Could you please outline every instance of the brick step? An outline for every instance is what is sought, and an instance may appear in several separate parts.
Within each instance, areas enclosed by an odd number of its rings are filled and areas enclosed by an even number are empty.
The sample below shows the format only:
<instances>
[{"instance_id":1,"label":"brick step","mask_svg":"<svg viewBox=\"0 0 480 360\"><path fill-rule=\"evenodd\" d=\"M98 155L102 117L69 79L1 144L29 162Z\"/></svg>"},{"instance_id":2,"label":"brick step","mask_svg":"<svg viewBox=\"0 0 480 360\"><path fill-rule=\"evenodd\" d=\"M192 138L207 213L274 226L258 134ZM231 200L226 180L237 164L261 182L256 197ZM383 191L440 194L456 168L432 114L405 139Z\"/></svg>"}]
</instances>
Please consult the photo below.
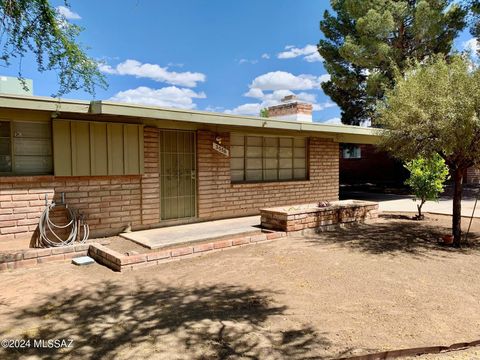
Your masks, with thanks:
<instances>
[{"instance_id":1,"label":"brick step","mask_svg":"<svg viewBox=\"0 0 480 360\"><path fill-rule=\"evenodd\" d=\"M88 241L83 244L77 244L69 246L46 248L31 248L19 250L1 251L0 254L0 271L11 270L23 268L30 268L42 264L56 262L69 262L73 258L87 255L90 247L93 244L106 245L110 243L110 240L102 239L96 239L93 241Z\"/></svg>"},{"instance_id":2,"label":"brick step","mask_svg":"<svg viewBox=\"0 0 480 360\"><path fill-rule=\"evenodd\" d=\"M259 228L258 230L254 230L241 232L235 234L231 234L219 236L215 236L206 238L176 242L168 243L160 245L149 249L156 250L169 250L190 245L197 245L221 240L225 240L233 238L260 235L263 233L269 233L273 232L272 230ZM140 241L137 242L134 238L130 238L124 237L127 239L140 245L145 246L145 244ZM122 234L119 235L123 237Z\"/></svg>"},{"instance_id":3,"label":"brick step","mask_svg":"<svg viewBox=\"0 0 480 360\"><path fill-rule=\"evenodd\" d=\"M193 242L187 244L183 243L173 247L160 249L158 251L132 255L125 255L100 244L91 244L88 254L99 263L104 265L115 271L120 272L158 265L167 262L184 258L189 258L227 249L232 248L249 245L253 245L259 242L274 240L287 236L287 232L273 231L256 231L253 235L250 231L248 234L242 233L234 236L211 239L204 239Z\"/></svg>"}]
</instances>

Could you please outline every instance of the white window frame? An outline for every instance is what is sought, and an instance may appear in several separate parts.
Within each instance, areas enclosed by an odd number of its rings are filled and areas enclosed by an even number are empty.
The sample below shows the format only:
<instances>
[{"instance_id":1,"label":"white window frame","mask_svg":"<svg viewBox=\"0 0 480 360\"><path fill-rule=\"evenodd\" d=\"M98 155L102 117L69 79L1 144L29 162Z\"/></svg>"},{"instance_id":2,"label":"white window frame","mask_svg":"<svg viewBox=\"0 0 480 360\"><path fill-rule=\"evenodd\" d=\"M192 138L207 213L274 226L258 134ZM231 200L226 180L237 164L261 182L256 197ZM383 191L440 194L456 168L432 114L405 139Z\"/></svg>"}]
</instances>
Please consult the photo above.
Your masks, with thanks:
<instances>
[{"instance_id":1,"label":"white window frame","mask_svg":"<svg viewBox=\"0 0 480 360\"><path fill-rule=\"evenodd\" d=\"M342 155L343 159L361 159L361 147L358 145L347 145L349 146L344 146L342 149Z\"/></svg>"},{"instance_id":2,"label":"white window frame","mask_svg":"<svg viewBox=\"0 0 480 360\"><path fill-rule=\"evenodd\" d=\"M269 136L233 133L231 135L230 153L231 155L231 183L240 183L273 182L296 181L303 181L308 180L309 176L308 171L308 138L302 137ZM282 146L282 145L290 142L290 146ZM290 163L290 166L281 166L286 163Z\"/></svg>"}]
</instances>

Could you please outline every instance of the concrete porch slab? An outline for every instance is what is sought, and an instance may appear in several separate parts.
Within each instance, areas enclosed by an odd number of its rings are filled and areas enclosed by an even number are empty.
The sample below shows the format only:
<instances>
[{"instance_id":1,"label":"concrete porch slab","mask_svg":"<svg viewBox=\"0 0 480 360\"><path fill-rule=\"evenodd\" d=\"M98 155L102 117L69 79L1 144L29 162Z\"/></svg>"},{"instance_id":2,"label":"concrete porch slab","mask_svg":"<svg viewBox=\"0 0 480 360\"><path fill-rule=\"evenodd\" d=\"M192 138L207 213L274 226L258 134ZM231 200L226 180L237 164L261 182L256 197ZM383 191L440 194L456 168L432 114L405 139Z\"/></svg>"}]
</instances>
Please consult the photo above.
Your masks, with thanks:
<instances>
[{"instance_id":1,"label":"concrete porch slab","mask_svg":"<svg viewBox=\"0 0 480 360\"><path fill-rule=\"evenodd\" d=\"M241 235L257 233L261 232L260 223L260 216L245 217L211 221L152 229L119 234L123 237L151 249L167 248L190 243L222 238L237 235Z\"/></svg>"}]
</instances>

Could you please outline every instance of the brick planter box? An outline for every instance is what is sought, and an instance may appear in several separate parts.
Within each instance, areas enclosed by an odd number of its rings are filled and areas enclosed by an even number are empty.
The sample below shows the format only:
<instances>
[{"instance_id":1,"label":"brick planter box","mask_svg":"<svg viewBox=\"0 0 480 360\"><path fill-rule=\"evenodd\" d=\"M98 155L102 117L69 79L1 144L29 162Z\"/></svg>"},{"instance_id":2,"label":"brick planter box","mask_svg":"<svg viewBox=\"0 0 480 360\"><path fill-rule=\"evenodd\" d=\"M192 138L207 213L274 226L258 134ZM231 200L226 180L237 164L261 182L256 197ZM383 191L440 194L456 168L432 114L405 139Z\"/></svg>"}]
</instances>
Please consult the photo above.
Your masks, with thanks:
<instances>
[{"instance_id":1,"label":"brick planter box","mask_svg":"<svg viewBox=\"0 0 480 360\"><path fill-rule=\"evenodd\" d=\"M336 225L350 223L357 223L378 217L378 204L373 202L350 200L334 201L328 206L319 208L318 204L306 204L290 206L261 209L261 226L266 229L289 232L307 229L313 229L324 230Z\"/></svg>"}]
</instances>

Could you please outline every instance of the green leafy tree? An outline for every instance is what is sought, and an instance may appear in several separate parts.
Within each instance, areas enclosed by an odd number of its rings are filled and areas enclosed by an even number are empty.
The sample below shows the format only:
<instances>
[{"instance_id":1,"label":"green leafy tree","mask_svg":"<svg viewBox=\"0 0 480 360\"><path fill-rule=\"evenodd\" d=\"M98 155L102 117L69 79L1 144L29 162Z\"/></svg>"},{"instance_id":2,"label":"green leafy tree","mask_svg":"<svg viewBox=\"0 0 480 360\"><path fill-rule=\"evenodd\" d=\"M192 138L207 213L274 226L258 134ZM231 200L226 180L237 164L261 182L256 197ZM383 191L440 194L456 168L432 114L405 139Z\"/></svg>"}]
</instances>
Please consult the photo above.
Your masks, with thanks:
<instances>
[{"instance_id":1,"label":"green leafy tree","mask_svg":"<svg viewBox=\"0 0 480 360\"><path fill-rule=\"evenodd\" d=\"M96 85L104 88L108 85L99 70L97 62L87 56L85 51L77 41L81 28L68 22L65 18L61 16L48 0L0 0L0 44L1 48L0 61L5 66L11 65L12 60L20 60L19 71L19 78L23 79L21 68L21 60L30 53L35 57L39 72L54 71L58 74L59 89L54 96L61 96L71 91L83 89L94 96Z\"/></svg>"},{"instance_id":2,"label":"green leafy tree","mask_svg":"<svg viewBox=\"0 0 480 360\"><path fill-rule=\"evenodd\" d=\"M480 40L480 0L467 0L466 3L467 8L469 9L469 13L470 31L473 36L476 37L478 43ZM477 54L480 55L480 47L477 47Z\"/></svg>"},{"instance_id":3,"label":"green leafy tree","mask_svg":"<svg viewBox=\"0 0 480 360\"><path fill-rule=\"evenodd\" d=\"M323 83L321 88L342 108L342 123L357 125L370 118L375 109L375 102L384 96L384 91L394 85L396 71L403 72L411 59L421 61L435 54L447 54L451 52L454 40L466 25L467 9L453 0L331 0L331 6L335 14L326 11L320 25L325 38L319 42L318 49L320 54L324 59L325 68L331 76L330 81Z\"/></svg>"},{"instance_id":4,"label":"green leafy tree","mask_svg":"<svg viewBox=\"0 0 480 360\"><path fill-rule=\"evenodd\" d=\"M324 12L323 20L320 23L320 28L325 38L321 40L318 45L318 51L323 58L325 68L331 76L330 80L322 83L322 88L327 95L341 108L341 118L343 123L354 125L358 125L370 119L371 109L368 105L366 87L367 76L363 68L356 65L351 61L343 56L340 51L347 36L352 37L359 37L356 28L356 21L350 16L345 5L345 0L331 1L331 6L336 15L332 15L328 10Z\"/></svg>"},{"instance_id":5,"label":"green leafy tree","mask_svg":"<svg viewBox=\"0 0 480 360\"><path fill-rule=\"evenodd\" d=\"M447 61L444 57L437 56L422 64L417 62L403 75L397 74L395 87L387 91L385 99L378 104L377 122L390 131L382 132L382 146L393 154L403 160L411 160L418 156L429 157L436 153L444 159L453 177L454 183L452 226L455 246L460 246L461 236L461 204L464 174L469 167L480 163L480 70L464 57L456 56Z\"/></svg>"},{"instance_id":6,"label":"green leafy tree","mask_svg":"<svg viewBox=\"0 0 480 360\"><path fill-rule=\"evenodd\" d=\"M419 157L406 163L404 166L410 173L410 177L404 182L411 187L415 196L414 201L420 201L417 205L418 213L417 219L423 219L422 208L427 200L433 201L437 201L440 193L444 190L444 182L447 180L449 172L444 160L436 153L430 158Z\"/></svg>"},{"instance_id":7,"label":"green leafy tree","mask_svg":"<svg viewBox=\"0 0 480 360\"><path fill-rule=\"evenodd\" d=\"M260 110L260 117L267 118L269 117L269 113L268 108L264 108Z\"/></svg>"}]
</instances>

